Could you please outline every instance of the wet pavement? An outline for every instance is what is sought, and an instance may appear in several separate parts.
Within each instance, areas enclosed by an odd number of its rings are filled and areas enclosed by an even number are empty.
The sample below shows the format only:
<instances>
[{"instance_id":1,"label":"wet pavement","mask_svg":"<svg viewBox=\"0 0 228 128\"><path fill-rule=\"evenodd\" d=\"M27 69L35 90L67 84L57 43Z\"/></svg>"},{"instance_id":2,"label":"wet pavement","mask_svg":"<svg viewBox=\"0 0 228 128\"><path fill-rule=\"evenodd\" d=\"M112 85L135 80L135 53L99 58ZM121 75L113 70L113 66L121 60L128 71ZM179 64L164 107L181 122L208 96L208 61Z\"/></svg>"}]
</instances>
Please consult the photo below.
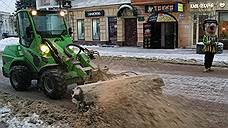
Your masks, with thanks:
<instances>
[{"instance_id":1,"label":"wet pavement","mask_svg":"<svg viewBox=\"0 0 228 128\"><path fill-rule=\"evenodd\" d=\"M177 75L161 74L161 76L163 79L165 83L164 92L165 93L169 95L176 96L178 95L183 96L190 99L194 99L203 101L220 103L222 104L223 103L228 104L228 93L227 95L228 89L228 79L212 77L198 77L181 75Z\"/></svg>"},{"instance_id":2,"label":"wet pavement","mask_svg":"<svg viewBox=\"0 0 228 128\"><path fill-rule=\"evenodd\" d=\"M190 65L168 64L151 62L147 61L130 59L121 60L108 58L100 62L102 66L106 65L111 68L109 69L114 72L118 72L131 71L135 72L139 74L159 74L163 80L165 84L163 88L163 92L168 95L173 96L179 96L194 100L218 103L219 104L228 104L228 69L225 67L216 67L218 68L213 67L214 71L207 73L203 73L204 66Z\"/></svg>"}]
</instances>

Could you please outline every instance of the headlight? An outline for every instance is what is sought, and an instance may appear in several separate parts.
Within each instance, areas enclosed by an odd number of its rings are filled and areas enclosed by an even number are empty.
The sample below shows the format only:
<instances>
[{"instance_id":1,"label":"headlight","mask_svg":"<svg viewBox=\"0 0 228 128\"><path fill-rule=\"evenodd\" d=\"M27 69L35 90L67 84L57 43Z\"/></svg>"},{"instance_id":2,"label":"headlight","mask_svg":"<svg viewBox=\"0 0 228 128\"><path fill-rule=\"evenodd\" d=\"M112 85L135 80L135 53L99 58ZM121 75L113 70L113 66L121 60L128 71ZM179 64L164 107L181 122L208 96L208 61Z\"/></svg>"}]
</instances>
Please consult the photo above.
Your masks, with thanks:
<instances>
[{"instance_id":1,"label":"headlight","mask_svg":"<svg viewBox=\"0 0 228 128\"><path fill-rule=\"evenodd\" d=\"M49 47L46 45L42 44L40 45L40 49L42 53L43 54L48 54L50 51Z\"/></svg>"},{"instance_id":2,"label":"headlight","mask_svg":"<svg viewBox=\"0 0 228 128\"><path fill-rule=\"evenodd\" d=\"M31 12L33 16L37 15L37 11L36 10L32 10Z\"/></svg>"},{"instance_id":3,"label":"headlight","mask_svg":"<svg viewBox=\"0 0 228 128\"><path fill-rule=\"evenodd\" d=\"M60 16L63 16L61 17L65 16L65 13L62 9L60 12Z\"/></svg>"}]
</instances>

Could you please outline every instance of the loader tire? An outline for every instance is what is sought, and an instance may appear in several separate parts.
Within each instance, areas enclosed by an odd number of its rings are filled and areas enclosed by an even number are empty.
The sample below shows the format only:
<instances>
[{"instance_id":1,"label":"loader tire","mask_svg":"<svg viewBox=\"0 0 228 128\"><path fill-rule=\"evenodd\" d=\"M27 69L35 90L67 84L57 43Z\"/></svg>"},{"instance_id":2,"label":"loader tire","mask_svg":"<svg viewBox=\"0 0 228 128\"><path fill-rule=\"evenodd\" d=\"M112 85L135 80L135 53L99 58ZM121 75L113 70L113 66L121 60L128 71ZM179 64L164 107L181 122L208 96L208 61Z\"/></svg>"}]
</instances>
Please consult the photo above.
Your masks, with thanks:
<instances>
[{"instance_id":1,"label":"loader tire","mask_svg":"<svg viewBox=\"0 0 228 128\"><path fill-rule=\"evenodd\" d=\"M28 89L30 87L32 78L31 79L31 74L30 70L25 66L20 65L16 66L13 66L10 71L10 82L13 88L17 91L24 91Z\"/></svg>"},{"instance_id":2,"label":"loader tire","mask_svg":"<svg viewBox=\"0 0 228 128\"><path fill-rule=\"evenodd\" d=\"M41 82L42 89L45 95L52 99L59 99L63 97L66 92L67 88L66 81L65 83L64 75L62 71L57 69L49 69L51 70L44 71L41 76L40 82Z\"/></svg>"}]
</instances>

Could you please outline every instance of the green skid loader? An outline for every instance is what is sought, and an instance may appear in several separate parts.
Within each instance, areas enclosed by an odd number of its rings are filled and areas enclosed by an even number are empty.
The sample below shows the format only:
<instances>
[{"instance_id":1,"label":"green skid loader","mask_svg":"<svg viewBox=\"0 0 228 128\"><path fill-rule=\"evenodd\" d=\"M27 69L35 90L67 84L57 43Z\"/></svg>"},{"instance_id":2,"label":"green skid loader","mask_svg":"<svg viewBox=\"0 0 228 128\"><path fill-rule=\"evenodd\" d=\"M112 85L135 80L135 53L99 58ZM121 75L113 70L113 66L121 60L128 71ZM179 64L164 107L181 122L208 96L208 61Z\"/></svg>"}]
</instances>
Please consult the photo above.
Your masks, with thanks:
<instances>
[{"instance_id":1,"label":"green skid loader","mask_svg":"<svg viewBox=\"0 0 228 128\"><path fill-rule=\"evenodd\" d=\"M73 43L71 38L70 33L67 28L64 18L64 11L57 11L35 10L25 9L17 12L16 15L16 26L19 38L19 45L10 45L5 48L2 56L3 64L2 70L5 77L9 77L11 84L15 90L22 91L27 90L31 84L31 80L36 79L45 94L49 97L53 99L58 99L62 97L65 93L67 89L67 85L75 83L82 84L92 76L93 71L97 70L97 67L92 61L96 52L89 50L78 45Z\"/></svg>"}]
</instances>

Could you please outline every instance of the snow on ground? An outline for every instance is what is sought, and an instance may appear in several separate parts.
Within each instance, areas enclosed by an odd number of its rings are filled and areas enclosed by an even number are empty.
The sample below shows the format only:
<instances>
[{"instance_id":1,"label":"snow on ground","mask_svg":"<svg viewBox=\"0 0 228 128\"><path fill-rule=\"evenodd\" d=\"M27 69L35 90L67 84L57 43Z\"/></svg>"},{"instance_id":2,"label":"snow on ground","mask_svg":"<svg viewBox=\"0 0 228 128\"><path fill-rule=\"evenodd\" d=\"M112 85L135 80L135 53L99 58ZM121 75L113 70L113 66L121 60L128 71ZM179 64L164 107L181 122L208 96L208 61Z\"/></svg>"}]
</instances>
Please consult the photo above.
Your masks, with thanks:
<instances>
[{"instance_id":1,"label":"snow on ground","mask_svg":"<svg viewBox=\"0 0 228 128\"><path fill-rule=\"evenodd\" d=\"M10 105L7 105L0 107L0 127L17 128L54 128L59 127L59 124L57 124L49 125L40 119L39 115L35 114L37 113L29 114L27 112L27 115L19 114L14 115L16 114L11 109ZM68 127L68 125L66 124L61 124L61 126Z\"/></svg>"},{"instance_id":2,"label":"snow on ground","mask_svg":"<svg viewBox=\"0 0 228 128\"><path fill-rule=\"evenodd\" d=\"M2 52L4 50L5 46L14 44L18 44L19 40L19 38L11 37L9 38L7 38L0 40L0 52Z\"/></svg>"},{"instance_id":3,"label":"snow on ground","mask_svg":"<svg viewBox=\"0 0 228 128\"><path fill-rule=\"evenodd\" d=\"M19 115L14 115L13 117L13 113L11 109L10 110L10 106L2 106L4 107L0 107L0 122L3 123L4 123L5 127L14 128L32 128L34 127L45 128L47 127L42 120L40 120L38 115L34 113L33 114L23 118L19 117Z\"/></svg>"},{"instance_id":4,"label":"snow on ground","mask_svg":"<svg viewBox=\"0 0 228 128\"><path fill-rule=\"evenodd\" d=\"M90 49L95 50L99 52L101 56L107 56L126 57L130 57L141 58L150 59L155 61L157 60L169 62L173 63L192 64L198 64L203 65L204 61L204 54L196 54L196 49L145 49L138 47L101 47L93 46L95 47L89 46L82 46L84 47L88 47L88 49ZM228 50L224 50L222 54L216 54L214 60L213 64L219 66L228 66Z\"/></svg>"}]
</instances>

